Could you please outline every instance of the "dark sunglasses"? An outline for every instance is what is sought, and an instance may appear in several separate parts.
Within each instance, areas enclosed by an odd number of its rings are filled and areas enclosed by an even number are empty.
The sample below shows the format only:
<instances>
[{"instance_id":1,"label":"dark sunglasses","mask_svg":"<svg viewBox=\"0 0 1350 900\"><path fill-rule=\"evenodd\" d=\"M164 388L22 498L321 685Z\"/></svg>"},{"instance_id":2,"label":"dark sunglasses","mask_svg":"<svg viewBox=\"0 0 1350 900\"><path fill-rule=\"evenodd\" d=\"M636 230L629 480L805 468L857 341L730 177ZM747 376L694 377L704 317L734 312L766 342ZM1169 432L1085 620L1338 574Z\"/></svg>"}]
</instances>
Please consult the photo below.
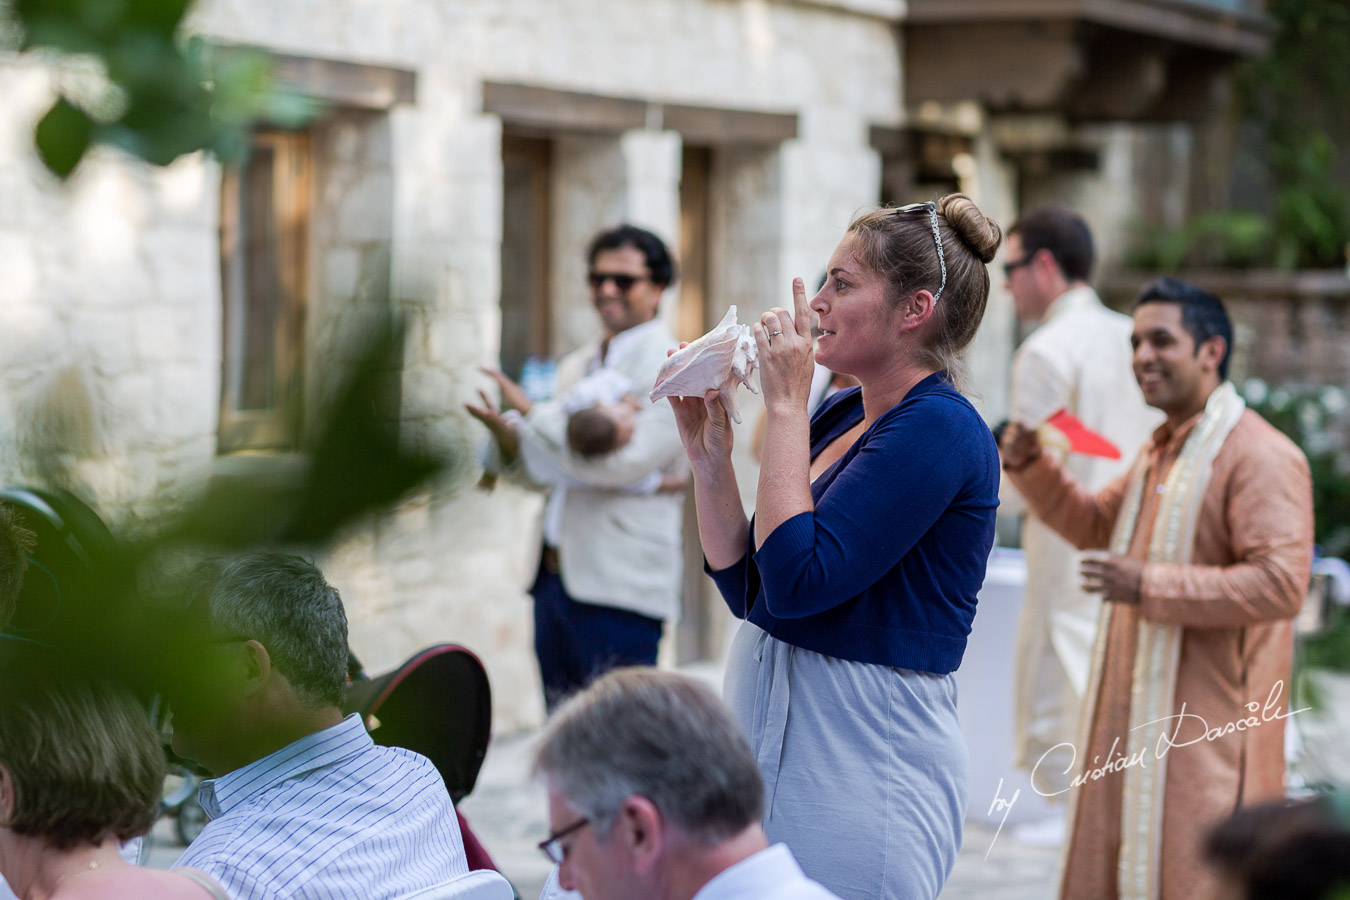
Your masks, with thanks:
<instances>
[{"instance_id":1,"label":"dark sunglasses","mask_svg":"<svg viewBox=\"0 0 1350 900\"><path fill-rule=\"evenodd\" d=\"M1010 278L1013 272L1031 263L1034 259L1035 254L1030 254L1017 261L1005 262L1003 265L1003 270L1006 278Z\"/></svg>"},{"instance_id":2,"label":"dark sunglasses","mask_svg":"<svg viewBox=\"0 0 1350 900\"><path fill-rule=\"evenodd\" d=\"M600 290L606 281L612 281L619 292L625 294L632 289L634 285L641 281L648 281L650 276L637 276L629 274L591 271L586 278L592 289Z\"/></svg>"}]
</instances>

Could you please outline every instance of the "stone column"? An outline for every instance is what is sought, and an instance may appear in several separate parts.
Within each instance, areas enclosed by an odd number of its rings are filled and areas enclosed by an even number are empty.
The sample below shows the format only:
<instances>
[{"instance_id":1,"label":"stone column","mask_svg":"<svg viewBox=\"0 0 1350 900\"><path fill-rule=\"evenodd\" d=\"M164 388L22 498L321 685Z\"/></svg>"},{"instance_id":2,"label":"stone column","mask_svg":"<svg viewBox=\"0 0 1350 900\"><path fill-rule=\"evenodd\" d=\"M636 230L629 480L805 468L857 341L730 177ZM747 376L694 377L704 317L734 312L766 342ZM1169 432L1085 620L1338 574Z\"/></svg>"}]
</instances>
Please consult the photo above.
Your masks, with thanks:
<instances>
[{"instance_id":1,"label":"stone column","mask_svg":"<svg viewBox=\"0 0 1350 900\"><path fill-rule=\"evenodd\" d=\"M680 184L682 143L680 135L675 132L644 130L627 131L620 139L620 151L626 166L625 222L652 230L665 241L673 254L678 257L680 241ZM663 299L661 313L673 330L676 305L676 292L670 290Z\"/></svg>"},{"instance_id":2,"label":"stone column","mask_svg":"<svg viewBox=\"0 0 1350 900\"><path fill-rule=\"evenodd\" d=\"M628 167L619 138L611 135L595 136L566 135L558 137L554 144L551 245L551 295L553 322L552 345L560 356L575 348L596 334L596 319L590 307L585 281L587 266L584 249L597 230L620 223L625 216L628 184Z\"/></svg>"},{"instance_id":3,"label":"stone column","mask_svg":"<svg viewBox=\"0 0 1350 900\"><path fill-rule=\"evenodd\" d=\"M992 424L1006 418L1008 407L1008 383L1015 340L1016 320L1011 296L1005 289L1001 265L1006 255L1002 249L990 267L991 291L983 322L965 356L970 376L969 395L986 420ZM992 218L1006 231L1016 219L1016 172L1000 153L987 126L975 138L972 152L969 158L955 160L953 166L959 176L961 190L969 196L986 215Z\"/></svg>"}]
</instances>

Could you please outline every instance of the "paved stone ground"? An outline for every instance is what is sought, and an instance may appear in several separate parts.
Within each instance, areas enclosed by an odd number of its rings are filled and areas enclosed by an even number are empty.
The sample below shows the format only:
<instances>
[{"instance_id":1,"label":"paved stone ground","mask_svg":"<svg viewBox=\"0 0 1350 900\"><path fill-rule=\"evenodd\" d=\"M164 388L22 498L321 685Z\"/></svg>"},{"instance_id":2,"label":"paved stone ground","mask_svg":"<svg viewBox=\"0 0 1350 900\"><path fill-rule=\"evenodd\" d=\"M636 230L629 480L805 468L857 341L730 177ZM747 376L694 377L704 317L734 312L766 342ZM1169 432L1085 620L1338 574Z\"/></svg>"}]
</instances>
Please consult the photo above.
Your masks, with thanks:
<instances>
[{"instance_id":1,"label":"paved stone ground","mask_svg":"<svg viewBox=\"0 0 1350 900\"><path fill-rule=\"evenodd\" d=\"M968 822L964 834L963 848L948 882L940 896L941 900L1046 900L1056 895L1060 848L1032 847L1013 841L1007 828L995 838L995 830L986 826Z\"/></svg>"},{"instance_id":2,"label":"paved stone ground","mask_svg":"<svg viewBox=\"0 0 1350 900\"><path fill-rule=\"evenodd\" d=\"M552 866L536 846L549 835L545 790L541 785L532 782L528 775L531 755L537 734L532 732L495 739L490 745L484 765L473 793L460 803L460 809L501 870L513 884L523 900L538 898Z\"/></svg>"}]
</instances>

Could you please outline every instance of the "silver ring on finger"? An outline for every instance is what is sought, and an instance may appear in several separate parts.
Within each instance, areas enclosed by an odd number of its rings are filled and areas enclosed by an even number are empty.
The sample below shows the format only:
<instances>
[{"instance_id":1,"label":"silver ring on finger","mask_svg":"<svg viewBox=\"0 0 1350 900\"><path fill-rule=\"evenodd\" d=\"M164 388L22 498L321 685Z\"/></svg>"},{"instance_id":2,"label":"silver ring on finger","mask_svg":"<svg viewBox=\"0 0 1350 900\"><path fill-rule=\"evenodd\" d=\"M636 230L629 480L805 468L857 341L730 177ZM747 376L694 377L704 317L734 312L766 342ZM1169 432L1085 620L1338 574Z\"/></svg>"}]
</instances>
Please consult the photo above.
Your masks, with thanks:
<instances>
[{"instance_id":1,"label":"silver ring on finger","mask_svg":"<svg viewBox=\"0 0 1350 900\"><path fill-rule=\"evenodd\" d=\"M780 331L772 331L767 334L771 338L777 336L779 336L783 333Z\"/></svg>"}]
</instances>

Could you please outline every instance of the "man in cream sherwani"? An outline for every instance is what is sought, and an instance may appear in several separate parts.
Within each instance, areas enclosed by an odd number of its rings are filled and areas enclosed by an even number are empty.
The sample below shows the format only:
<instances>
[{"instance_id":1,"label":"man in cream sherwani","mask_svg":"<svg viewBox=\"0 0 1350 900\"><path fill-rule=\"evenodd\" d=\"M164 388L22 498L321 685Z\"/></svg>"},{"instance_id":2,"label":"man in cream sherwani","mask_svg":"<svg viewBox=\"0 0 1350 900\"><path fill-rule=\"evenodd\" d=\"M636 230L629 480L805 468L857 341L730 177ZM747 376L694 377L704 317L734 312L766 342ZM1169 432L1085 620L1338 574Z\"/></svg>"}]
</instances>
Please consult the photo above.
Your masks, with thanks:
<instances>
[{"instance_id":1,"label":"man in cream sherwani","mask_svg":"<svg viewBox=\"0 0 1350 900\"><path fill-rule=\"evenodd\" d=\"M1036 425L1062 408L1117 445L1123 457L1118 461L1075 454L1061 460L1074 478L1088 490L1098 490L1124 471L1162 417L1145 404L1131 369L1131 318L1106 308L1087 281L1094 261L1093 239L1083 218L1064 208L1043 207L1024 214L1009 231L1004 268L1019 320L1040 323L1014 355L1011 384L1010 419ZM1080 589L1079 552L1037 518L1028 515L1021 530L1027 568L1026 592L1016 645L1014 764L1035 774L1034 787L1047 794L1067 787L1068 748L1051 749L1076 740L1082 700L1087 686L1101 599ZM1057 844L1063 832L1063 818L1021 827L1013 836L1034 843ZM1005 481L1002 493L1006 509L1025 510L1015 488Z\"/></svg>"},{"instance_id":2,"label":"man in cream sherwani","mask_svg":"<svg viewBox=\"0 0 1350 900\"><path fill-rule=\"evenodd\" d=\"M663 291L675 280L675 263L662 239L644 229L625 224L594 236L588 249L590 294L601 324L601 334L561 360L556 394L561 394L588 375L606 367L625 377L641 401L629 442L610 453L587 459L565 450L554 461L565 477L551 491L545 514L540 565L531 591L535 604L535 647L549 710L612 667L655 664L664 621L677 617L682 575L683 494L640 487L650 473L679 474L688 466L670 404L648 402L658 369L678 343L657 315ZM557 400L531 404L519 387L499 372L489 372L501 386L503 404L522 414L514 425L487 407L468 406L470 412L489 427L508 460L514 455L515 429L532 429L546 439L538 446L566 447L567 412ZM519 478L523 468L517 464L510 469Z\"/></svg>"}]
</instances>

